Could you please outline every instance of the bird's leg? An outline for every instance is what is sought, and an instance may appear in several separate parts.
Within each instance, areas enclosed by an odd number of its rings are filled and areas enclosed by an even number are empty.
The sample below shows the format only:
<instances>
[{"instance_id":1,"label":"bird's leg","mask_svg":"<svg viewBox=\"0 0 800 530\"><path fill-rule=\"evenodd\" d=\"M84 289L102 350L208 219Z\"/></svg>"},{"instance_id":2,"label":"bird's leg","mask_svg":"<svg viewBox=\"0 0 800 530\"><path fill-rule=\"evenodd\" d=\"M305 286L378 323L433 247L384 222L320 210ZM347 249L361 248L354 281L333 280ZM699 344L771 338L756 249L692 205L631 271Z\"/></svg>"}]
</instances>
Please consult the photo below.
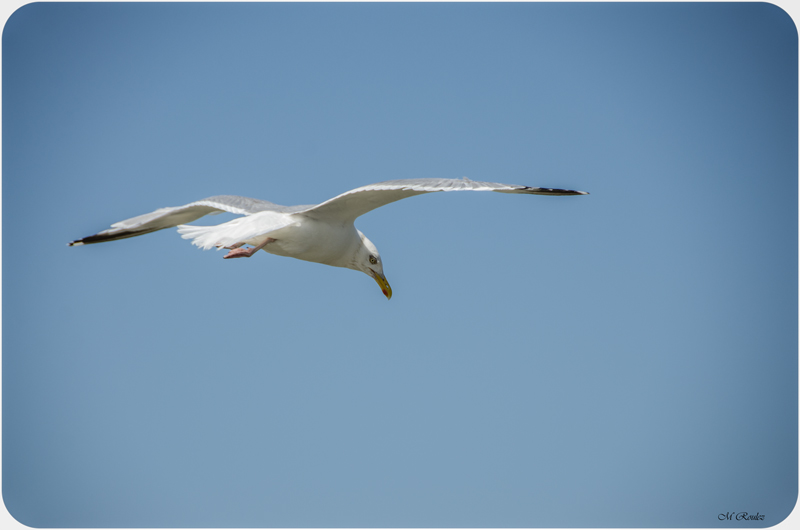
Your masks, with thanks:
<instances>
[{"instance_id":1,"label":"bird's leg","mask_svg":"<svg viewBox=\"0 0 800 530\"><path fill-rule=\"evenodd\" d=\"M261 249L269 243L276 240L273 238L266 238L263 242L256 246L246 249L242 248L238 248L245 244L243 243L237 243L231 246L230 252L223 257L224 259L233 258L246 257L250 257L256 252Z\"/></svg>"},{"instance_id":2,"label":"bird's leg","mask_svg":"<svg viewBox=\"0 0 800 530\"><path fill-rule=\"evenodd\" d=\"M223 247L221 248L229 250L238 248L244 245L246 243L242 242L241 242L228 246Z\"/></svg>"}]
</instances>

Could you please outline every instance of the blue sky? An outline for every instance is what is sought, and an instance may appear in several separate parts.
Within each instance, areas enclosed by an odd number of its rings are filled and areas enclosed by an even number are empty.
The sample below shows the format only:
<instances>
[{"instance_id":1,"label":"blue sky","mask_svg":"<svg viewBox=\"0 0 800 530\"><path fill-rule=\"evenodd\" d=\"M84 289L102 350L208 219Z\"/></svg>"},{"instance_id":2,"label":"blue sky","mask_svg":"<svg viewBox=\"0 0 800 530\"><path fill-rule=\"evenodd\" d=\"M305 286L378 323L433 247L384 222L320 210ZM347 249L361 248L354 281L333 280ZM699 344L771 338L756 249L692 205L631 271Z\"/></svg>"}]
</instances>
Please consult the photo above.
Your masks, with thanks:
<instances>
[{"instance_id":1,"label":"blue sky","mask_svg":"<svg viewBox=\"0 0 800 530\"><path fill-rule=\"evenodd\" d=\"M3 31L3 501L16 520L35 527L438 527L580 526L765 527L785 519L797 499L797 32L789 15L773 5L756 4L31 4L12 14ZM360 185L397 178L462 178L585 190L589 197L531 197L481 193L433 194L401 201L363 216L356 225L379 247L395 295L389 302L364 274L259 253L249 260L222 260L222 253L199 251L172 230L100 245L69 249L65 244L132 216L218 194L246 195L284 204L313 204ZM765 515L761 522L719 520L729 512Z\"/></svg>"}]
</instances>

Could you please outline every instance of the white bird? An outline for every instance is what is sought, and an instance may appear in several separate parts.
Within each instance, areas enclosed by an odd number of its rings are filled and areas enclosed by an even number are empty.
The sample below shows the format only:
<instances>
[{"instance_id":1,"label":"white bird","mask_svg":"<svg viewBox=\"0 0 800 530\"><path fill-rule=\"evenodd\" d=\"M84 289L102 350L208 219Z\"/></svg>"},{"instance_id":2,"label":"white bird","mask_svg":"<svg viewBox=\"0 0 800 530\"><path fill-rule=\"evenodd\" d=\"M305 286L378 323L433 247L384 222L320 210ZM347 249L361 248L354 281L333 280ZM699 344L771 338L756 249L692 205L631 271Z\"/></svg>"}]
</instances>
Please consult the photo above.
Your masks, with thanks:
<instances>
[{"instance_id":1,"label":"white bird","mask_svg":"<svg viewBox=\"0 0 800 530\"><path fill-rule=\"evenodd\" d=\"M549 195L587 195L587 192L475 181L465 179L415 179L395 180L372 184L351 190L317 205L283 206L266 201L238 196L220 195L193 202L183 206L162 208L152 212L115 223L111 228L69 243L69 247L123 239L177 226L182 238L192 240L193 244L204 249L221 248L230 250L223 258L250 257L259 250L278 255L361 271L373 278L377 283L388 300L392 297L392 290L384 275L381 257L375 245L354 226L354 219L372 210L398 200L426 193L445 191L490 191L503 193ZM210 214L217 214L223 211L245 216L214 226L193 226L185 224Z\"/></svg>"}]
</instances>

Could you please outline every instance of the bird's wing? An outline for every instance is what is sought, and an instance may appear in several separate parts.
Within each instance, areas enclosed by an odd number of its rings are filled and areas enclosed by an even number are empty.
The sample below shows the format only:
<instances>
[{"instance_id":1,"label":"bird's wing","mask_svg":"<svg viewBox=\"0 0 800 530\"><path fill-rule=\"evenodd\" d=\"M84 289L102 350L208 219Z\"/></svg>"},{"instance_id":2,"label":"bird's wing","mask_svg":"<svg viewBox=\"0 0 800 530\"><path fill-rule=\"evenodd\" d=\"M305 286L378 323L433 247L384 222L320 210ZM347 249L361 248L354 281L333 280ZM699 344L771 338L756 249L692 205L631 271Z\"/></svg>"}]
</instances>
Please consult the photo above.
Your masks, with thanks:
<instances>
[{"instance_id":1,"label":"bird's wing","mask_svg":"<svg viewBox=\"0 0 800 530\"><path fill-rule=\"evenodd\" d=\"M228 195L220 195L193 202L183 206L162 208L150 213L128 219L112 224L111 228L69 243L69 246L73 246L97 243L133 237L191 222L204 216L227 212L246 216L265 211L290 212L297 207L285 207L266 201L244 197Z\"/></svg>"},{"instance_id":2,"label":"bird's wing","mask_svg":"<svg viewBox=\"0 0 800 530\"><path fill-rule=\"evenodd\" d=\"M474 181L465 179L415 179L395 180L377 183L353 189L299 213L321 220L335 221L353 221L358 217L374 209L405 198L427 193L457 191L490 191L503 193L549 195L586 195L586 192L570 190Z\"/></svg>"}]
</instances>

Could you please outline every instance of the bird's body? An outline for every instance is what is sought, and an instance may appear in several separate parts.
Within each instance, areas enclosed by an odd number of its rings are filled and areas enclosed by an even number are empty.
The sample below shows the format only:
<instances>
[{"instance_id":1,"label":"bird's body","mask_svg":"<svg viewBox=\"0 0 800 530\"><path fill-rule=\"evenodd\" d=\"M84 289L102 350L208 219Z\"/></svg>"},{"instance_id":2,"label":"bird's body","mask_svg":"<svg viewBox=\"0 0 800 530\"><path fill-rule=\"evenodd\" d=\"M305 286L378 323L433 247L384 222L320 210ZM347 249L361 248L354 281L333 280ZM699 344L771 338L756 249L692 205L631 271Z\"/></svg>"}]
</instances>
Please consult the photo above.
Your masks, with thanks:
<instances>
[{"instance_id":1,"label":"bird's body","mask_svg":"<svg viewBox=\"0 0 800 530\"><path fill-rule=\"evenodd\" d=\"M111 228L90 236L71 242L70 247L132 237L175 226L184 239L191 239L194 244L204 249L215 247L229 249L225 258L251 257L258 249L277 255L362 271L377 281L386 297L391 298L391 289L384 276L382 263L377 249L353 224L357 217L380 206L411 196L440 191L492 191L504 193L550 195L585 195L586 192L473 181L466 179L461 180L449 179L416 179L389 181L357 188L317 205L283 206L266 201L230 195L215 196L178 207L165 208L113 224ZM244 216L218 225L208 226L195 226L186 224L206 215L219 213L224 211Z\"/></svg>"},{"instance_id":2,"label":"bird's body","mask_svg":"<svg viewBox=\"0 0 800 530\"><path fill-rule=\"evenodd\" d=\"M308 217L283 214L294 217L291 224L270 233L270 237L275 240L263 247L264 251L272 254L339 267L348 267L355 250L361 243L361 239L353 224L331 224ZM257 246L263 242L263 238L257 237L244 242L249 245Z\"/></svg>"}]
</instances>

